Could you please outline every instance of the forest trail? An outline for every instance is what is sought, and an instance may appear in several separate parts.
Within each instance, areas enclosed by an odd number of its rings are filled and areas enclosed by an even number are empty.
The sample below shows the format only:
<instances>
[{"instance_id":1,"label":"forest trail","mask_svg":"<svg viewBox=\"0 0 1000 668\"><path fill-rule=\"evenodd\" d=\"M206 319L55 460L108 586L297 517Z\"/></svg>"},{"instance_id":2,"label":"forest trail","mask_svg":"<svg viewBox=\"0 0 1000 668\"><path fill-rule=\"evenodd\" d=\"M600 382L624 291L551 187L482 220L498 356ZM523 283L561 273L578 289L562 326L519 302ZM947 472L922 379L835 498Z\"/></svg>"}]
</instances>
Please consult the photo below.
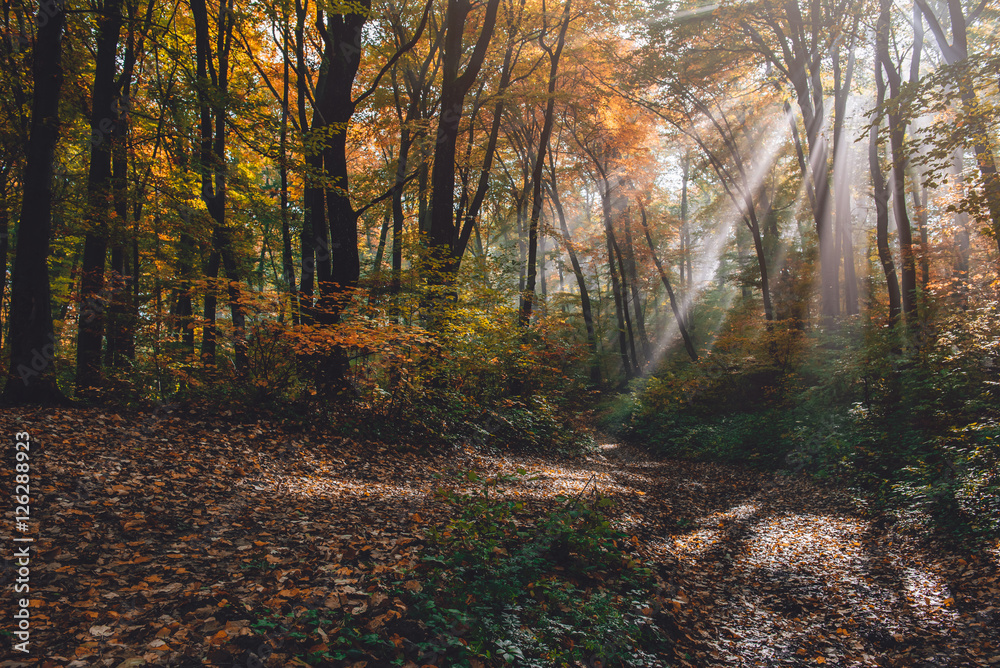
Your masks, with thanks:
<instances>
[{"instance_id":1,"label":"forest trail","mask_svg":"<svg viewBox=\"0 0 1000 668\"><path fill-rule=\"evenodd\" d=\"M675 614L679 627L677 654L696 666L777 666L800 665L873 666L980 666L1000 664L1000 591L997 549L972 558L919 540L861 516L845 493L797 478L708 464L651 460L629 448L607 445L601 466L615 482L646 494L622 502L626 523L641 517L652 526L638 532L649 555L672 569L662 575L674 585Z\"/></svg>"},{"instance_id":2,"label":"forest trail","mask_svg":"<svg viewBox=\"0 0 1000 668\"><path fill-rule=\"evenodd\" d=\"M462 447L431 452L408 446L360 444L340 437L187 413L128 415L75 409L8 411L0 415L2 433L29 432L32 438L32 535L37 538L32 564L32 654L24 661L0 661L1 666L238 665L260 641L252 627L261 610L343 609L379 628L400 622L385 612L399 601L364 588L379 574L407 581L428 527L445 520L452 509L433 492L444 483L460 489L463 471L492 476L526 469L529 474L501 489L540 510L552 506L557 496L599 494L616 499L611 514L668 585L667 630L676 642L668 663L695 666L967 666L1000 664L1000 588L997 550L970 557L922 542L860 516L844 493L797 478L712 464L654 460L636 448L606 443L584 460L490 454ZM267 665L283 665L279 648Z\"/></svg>"}]
</instances>

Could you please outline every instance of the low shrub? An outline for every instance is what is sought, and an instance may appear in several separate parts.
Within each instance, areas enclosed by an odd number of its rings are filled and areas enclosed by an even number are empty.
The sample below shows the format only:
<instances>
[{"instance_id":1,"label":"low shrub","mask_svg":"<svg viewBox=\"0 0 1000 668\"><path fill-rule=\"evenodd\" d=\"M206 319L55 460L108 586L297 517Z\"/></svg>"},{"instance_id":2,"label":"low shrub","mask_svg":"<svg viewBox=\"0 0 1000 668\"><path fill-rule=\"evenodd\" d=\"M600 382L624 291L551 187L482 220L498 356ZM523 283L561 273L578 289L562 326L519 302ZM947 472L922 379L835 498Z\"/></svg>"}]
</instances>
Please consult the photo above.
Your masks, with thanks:
<instances>
[{"instance_id":1,"label":"low shrub","mask_svg":"<svg viewBox=\"0 0 1000 668\"><path fill-rule=\"evenodd\" d=\"M630 537L614 529L602 512L612 502L605 498L584 499L559 497L560 507L543 518L531 518L521 502L497 495L500 486L512 479L498 476L482 482L479 491L468 495L440 489L439 494L455 507L456 517L430 535L431 545L418 572L432 585L414 596L417 612L431 632L424 649L446 665L467 666L475 657L491 664L548 668L590 661L589 665L658 666L667 641L652 619L657 587L651 571L630 554ZM470 482L480 481L476 473L468 473Z\"/></svg>"}]
</instances>

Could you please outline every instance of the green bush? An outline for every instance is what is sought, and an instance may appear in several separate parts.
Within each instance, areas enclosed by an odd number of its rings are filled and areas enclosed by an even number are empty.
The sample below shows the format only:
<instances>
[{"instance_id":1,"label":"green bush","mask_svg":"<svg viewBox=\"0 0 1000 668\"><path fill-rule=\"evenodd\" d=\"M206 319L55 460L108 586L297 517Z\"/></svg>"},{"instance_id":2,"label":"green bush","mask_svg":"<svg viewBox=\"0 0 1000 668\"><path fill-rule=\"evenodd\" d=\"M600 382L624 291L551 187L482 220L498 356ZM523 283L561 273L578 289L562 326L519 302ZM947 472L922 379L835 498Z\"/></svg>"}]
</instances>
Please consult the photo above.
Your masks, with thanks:
<instances>
[{"instance_id":1,"label":"green bush","mask_svg":"<svg viewBox=\"0 0 1000 668\"><path fill-rule=\"evenodd\" d=\"M484 481L470 471L468 481L483 483L476 494L459 494L446 490L438 491L457 511L453 520L431 534L431 544L419 571L433 585L414 595L416 609L431 633L423 649L448 665L467 666L472 658L487 659L491 665L535 666L547 668L600 659L603 665L640 666L663 665L656 657L666 642L650 618L656 587L650 571L628 553L629 537L613 528L601 511L612 502L601 497L589 500L558 498L561 508L540 519L531 518L520 502L498 496L499 487L512 478L499 477Z\"/></svg>"}]
</instances>

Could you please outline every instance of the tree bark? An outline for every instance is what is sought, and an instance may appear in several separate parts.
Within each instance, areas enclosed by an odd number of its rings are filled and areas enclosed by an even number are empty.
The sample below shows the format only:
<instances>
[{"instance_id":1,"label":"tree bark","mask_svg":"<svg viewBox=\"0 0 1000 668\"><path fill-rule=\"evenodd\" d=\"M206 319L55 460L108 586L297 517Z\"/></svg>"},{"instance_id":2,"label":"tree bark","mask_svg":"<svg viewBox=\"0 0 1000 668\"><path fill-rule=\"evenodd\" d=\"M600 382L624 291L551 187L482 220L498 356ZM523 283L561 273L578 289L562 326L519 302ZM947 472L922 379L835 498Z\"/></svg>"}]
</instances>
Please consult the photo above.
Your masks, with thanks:
<instances>
[{"instance_id":1,"label":"tree bark","mask_svg":"<svg viewBox=\"0 0 1000 668\"><path fill-rule=\"evenodd\" d=\"M51 218L54 153L59 134L59 104L63 75L61 61L65 11L63 0L40 5L36 20L37 30L34 48L32 110L23 179L23 195L13 273L10 316L10 362L2 399L5 404L18 403L48 405L65 403L66 399L57 386L54 364L56 343L52 325L49 278L47 264Z\"/></svg>"},{"instance_id":2,"label":"tree bark","mask_svg":"<svg viewBox=\"0 0 1000 668\"><path fill-rule=\"evenodd\" d=\"M683 340L685 349L692 361L697 361L698 357L693 345L686 323L686 319L678 304L667 274L657 254L650 232L644 205L639 201L641 221L647 242L649 246L652 258L656 266L662 282L668 295L669 302Z\"/></svg>"},{"instance_id":3,"label":"tree bark","mask_svg":"<svg viewBox=\"0 0 1000 668\"><path fill-rule=\"evenodd\" d=\"M535 297L535 286L537 270L538 227L542 206L542 175L545 162L545 155L551 135L554 119L555 94L559 60L565 43L565 38L570 19L571 0L566 0L556 45L554 51L544 41L544 33L539 38L539 43L549 56L550 64L547 92L547 99L539 141L531 177L532 205L528 226L528 252L526 285L522 295L522 303L519 315L519 323L521 327L527 327L530 321Z\"/></svg>"},{"instance_id":4,"label":"tree bark","mask_svg":"<svg viewBox=\"0 0 1000 668\"><path fill-rule=\"evenodd\" d=\"M227 169L226 145L227 133L227 112L225 99L228 93L229 67L234 21L233 0L225 0L225 4L220 6L216 27L214 55L210 46L208 14L205 0L190 0L195 26L195 38L198 84L197 89L200 112L200 138L199 167L201 174L201 197L213 222L212 252L207 273L210 283L210 291L206 294L204 312L206 323L203 333L202 357L206 364L215 365L217 344L215 281L221 261L227 276L227 294L232 318L235 367L240 372L246 367L247 357L245 334L245 317L241 303L240 272L233 252L231 236L226 227Z\"/></svg>"},{"instance_id":5,"label":"tree bark","mask_svg":"<svg viewBox=\"0 0 1000 668\"><path fill-rule=\"evenodd\" d=\"M90 160L87 183L87 229L82 262L77 350L76 386L78 394L85 393L87 389L99 387L102 383L101 357L106 309L111 300L105 288L105 267L109 236L108 221L112 200L112 144L118 139L112 135L119 121L118 89L116 85L117 55L122 19L120 0L112 0L105 5L98 32L92 95L91 121Z\"/></svg>"},{"instance_id":6,"label":"tree bark","mask_svg":"<svg viewBox=\"0 0 1000 668\"><path fill-rule=\"evenodd\" d=\"M901 292L903 313L909 326L914 327L918 324L916 285L915 255L913 250L911 226L906 204L905 179L905 165L908 158L904 144L905 138L905 126L897 107L891 105L887 113L889 134L892 157L891 183L893 212L899 238L901 259ZM876 50L887 80L890 97L897 101L901 91L901 78L889 52L888 41L889 24L892 0L880 0L881 11L876 30Z\"/></svg>"},{"instance_id":7,"label":"tree bark","mask_svg":"<svg viewBox=\"0 0 1000 668\"><path fill-rule=\"evenodd\" d=\"M889 190L883 174L878 149L879 142L878 137L882 114L881 110L885 97L885 85L883 77L880 57L876 55L875 60L876 88L876 112L869 135L869 164L873 187L874 202L876 209L876 239L879 258L886 279L889 305L889 322L891 326L898 323L901 311L900 289L891 250L888 243L888 224L889 220L888 207Z\"/></svg>"},{"instance_id":8,"label":"tree bark","mask_svg":"<svg viewBox=\"0 0 1000 668\"><path fill-rule=\"evenodd\" d=\"M949 43L939 20L925 0L915 0L934 34L946 63L959 68L957 79L963 110L971 129L962 135L971 137L977 163L983 183L985 196L996 244L1000 250L1000 182L991 135L981 115L978 95L966 67L968 62L968 44L967 29L969 18L965 13L960 0L947 0L953 41ZM980 11L986 4L982 3L976 11Z\"/></svg>"},{"instance_id":9,"label":"tree bark","mask_svg":"<svg viewBox=\"0 0 1000 668\"><path fill-rule=\"evenodd\" d=\"M845 123L855 61L853 30L849 49L846 70L841 77L839 47L834 49L832 57L834 65L834 188L835 232L844 265L844 300L845 312L849 315L855 315L859 312L858 291L853 249L851 201L849 176L851 172L849 156L848 140L845 136Z\"/></svg>"},{"instance_id":10,"label":"tree bark","mask_svg":"<svg viewBox=\"0 0 1000 668\"><path fill-rule=\"evenodd\" d=\"M652 359L651 346L646 331L642 296L639 287L639 282L634 247L631 230L631 215L625 218L624 233L624 248L625 270L627 271L629 287L632 295L632 302L636 326L641 352L641 362L636 365L640 368Z\"/></svg>"},{"instance_id":11,"label":"tree bark","mask_svg":"<svg viewBox=\"0 0 1000 668\"><path fill-rule=\"evenodd\" d=\"M464 71L459 72L464 55L463 39L467 18L472 8L470 0L448 0L442 54L442 74L440 112L430 184L429 239L431 262L438 265L429 274L429 285L448 286L452 283L465 248L461 244L460 229L455 219L454 200L456 167L455 163L458 133L466 95L479 74L496 24L496 17L499 0L487 0L479 36L473 51L468 57Z\"/></svg>"}]
</instances>

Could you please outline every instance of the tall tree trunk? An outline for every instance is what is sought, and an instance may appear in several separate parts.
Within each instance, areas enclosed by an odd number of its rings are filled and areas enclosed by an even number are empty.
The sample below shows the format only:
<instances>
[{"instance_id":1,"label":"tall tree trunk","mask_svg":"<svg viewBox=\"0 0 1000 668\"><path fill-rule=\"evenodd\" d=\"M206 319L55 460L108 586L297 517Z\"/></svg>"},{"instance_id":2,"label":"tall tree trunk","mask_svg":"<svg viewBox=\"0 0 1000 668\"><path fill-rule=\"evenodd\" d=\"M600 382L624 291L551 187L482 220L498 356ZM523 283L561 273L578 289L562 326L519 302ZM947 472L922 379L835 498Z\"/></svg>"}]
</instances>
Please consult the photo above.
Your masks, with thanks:
<instances>
[{"instance_id":1,"label":"tall tree trunk","mask_svg":"<svg viewBox=\"0 0 1000 668\"><path fill-rule=\"evenodd\" d=\"M964 12L961 0L947 0L953 42L949 43L940 22L925 0L915 0L934 34L946 63L958 67L957 85L959 89L965 121L970 127L962 135L970 138L982 180L984 193L996 242L1000 250L1000 176L998 172L991 132L985 123L977 93L968 70L968 39L967 32L969 17ZM980 13L987 3L978 4L975 14Z\"/></svg>"},{"instance_id":2,"label":"tall tree trunk","mask_svg":"<svg viewBox=\"0 0 1000 668\"><path fill-rule=\"evenodd\" d=\"M613 251L612 263L616 262L620 285L620 297L622 305L627 340L632 366L629 377L638 376L643 363L638 356L635 341L635 337L630 306L629 291L629 280L620 246L612 227L610 231L610 240Z\"/></svg>"},{"instance_id":3,"label":"tall tree trunk","mask_svg":"<svg viewBox=\"0 0 1000 668\"><path fill-rule=\"evenodd\" d=\"M241 372L247 364L247 355L245 335L245 317L241 301L241 273L233 253L231 236L226 227L227 175L226 141L227 137L227 102L229 74L229 61L235 17L232 0L224 0L225 4L220 6L216 27L214 55L210 46L208 13L205 0L190 0L195 26L195 38L198 84L197 91L200 109L200 140L199 167L201 174L201 197L213 221L212 248L208 276L211 283L217 278L220 259L227 276L227 293L233 326L234 358L236 369ZM205 313L206 325L203 335L202 355L206 364L215 364L217 343L216 314L216 296L211 291L205 298Z\"/></svg>"},{"instance_id":4,"label":"tall tree trunk","mask_svg":"<svg viewBox=\"0 0 1000 668\"><path fill-rule=\"evenodd\" d=\"M613 234L612 221L612 211L610 185L606 179L602 179L600 196L601 200L609 269L616 314L618 344L623 370L626 380L634 377L632 358L629 354L629 345L627 335L626 318L623 301L623 294L616 265L615 243Z\"/></svg>"},{"instance_id":5,"label":"tall tree trunk","mask_svg":"<svg viewBox=\"0 0 1000 668\"><path fill-rule=\"evenodd\" d=\"M847 135L845 124L855 62L855 48L852 30L851 42L849 49L846 70L841 77L839 46L835 48L832 56L834 67L834 186L835 234L844 264L844 301L845 311L849 316L859 313L858 292L853 250L850 183L851 166Z\"/></svg>"},{"instance_id":6,"label":"tall tree trunk","mask_svg":"<svg viewBox=\"0 0 1000 668\"><path fill-rule=\"evenodd\" d=\"M631 214L625 220L624 230L625 244L624 256L630 290L632 295L632 301L636 326L642 354L641 363L636 363L639 368L652 359L652 349L646 331L642 296L640 292L633 240L631 230Z\"/></svg>"},{"instance_id":7,"label":"tall tree trunk","mask_svg":"<svg viewBox=\"0 0 1000 668\"><path fill-rule=\"evenodd\" d=\"M591 302L584 274L576 252L572 244L572 238L558 192L554 163L550 162L550 182L546 184L548 193L555 208L563 238L565 248L570 260L579 291L581 303L581 310L587 336L587 341L591 351L590 379L592 383L596 385L600 383L600 371L598 350Z\"/></svg>"},{"instance_id":8,"label":"tall tree trunk","mask_svg":"<svg viewBox=\"0 0 1000 668\"><path fill-rule=\"evenodd\" d=\"M59 133L59 104L63 74L61 62L65 11L63 0L41 5L36 18L36 34L32 72L34 82L30 126L23 179L23 195L13 273L10 316L10 361L2 403L58 404L67 401L57 386L54 364L55 344L51 313L49 277L47 264L51 219L54 152Z\"/></svg>"},{"instance_id":9,"label":"tall tree trunk","mask_svg":"<svg viewBox=\"0 0 1000 668\"><path fill-rule=\"evenodd\" d=\"M357 286L360 275L360 260L358 248L358 216L351 202L346 143L348 127L357 104L353 97L354 82L361 61L363 29L368 20L371 7L371 0L363 0L354 6L344 8L341 13L321 14L318 23L324 45L323 62L328 74L321 94L318 89L315 113L323 119L326 128L323 155L323 165L326 178L325 199L328 228L330 251L317 257L320 297L320 322L336 323L344 306L342 295L345 291ZM338 378L346 372L345 359L332 373Z\"/></svg>"},{"instance_id":10,"label":"tall tree trunk","mask_svg":"<svg viewBox=\"0 0 1000 668\"><path fill-rule=\"evenodd\" d=\"M892 154L891 184L893 210L900 245L901 263L901 292L903 313L909 326L914 327L918 324L915 259L912 243L911 225L906 205L905 178L905 165L908 158L905 146L905 125L901 118L901 112L891 105L887 113L890 143ZM901 90L901 78L889 52L888 35L892 0L880 0L881 11L876 30L876 49L888 82L888 88L891 99L898 100Z\"/></svg>"},{"instance_id":11,"label":"tall tree trunk","mask_svg":"<svg viewBox=\"0 0 1000 668\"><path fill-rule=\"evenodd\" d=\"M680 245L681 249L679 265L680 282L682 287L691 287L693 283L692 256L690 233L689 208L689 202L688 191L690 179L690 151L686 151L681 163L682 171L682 186L680 216L681 220L680 239Z\"/></svg>"},{"instance_id":12,"label":"tall tree trunk","mask_svg":"<svg viewBox=\"0 0 1000 668\"><path fill-rule=\"evenodd\" d=\"M959 289L963 292L969 277L970 263L970 252L971 244L967 212L959 211L954 214L953 228L954 234L955 256L953 270L953 277L963 286ZM963 150L959 148L954 151L951 168L952 184L953 189L958 191L959 196L964 196L965 185L963 176L964 162Z\"/></svg>"},{"instance_id":13,"label":"tall tree trunk","mask_svg":"<svg viewBox=\"0 0 1000 668\"><path fill-rule=\"evenodd\" d=\"M283 63L282 80L282 97L281 120L279 139L279 153L281 225L282 243L282 288L289 292L290 300L291 318L294 325L299 324L299 309L294 262L291 240L288 188L288 154L287 150L290 106L290 67L287 16L283 12L282 39L282 59ZM283 307L279 319L285 314Z\"/></svg>"},{"instance_id":14,"label":"tall tree trunk","mask_svg":"<svg viewBox=\"0 0 1000 668\"><path fill-rule=\"evenodd\" d=\"M308 324L314 321L313 297L316 268L316 248L314 230L325 229L322 198L322 189L318 182L322 166L322 153L307 134L307 127L314 134L322 121L314 113L312 127L307 120L308 72L305 57L305 47L304 28L306 9L301 0L296 0L296 22L294 32L294 44L296 60L296 74L297 110L304 141L305 165L305 184L303 198L303 217L300 239L301 268L299 292L299 315L301 323ZM321 69L316 87L316 94L320 94L325 84L326 73Z\"/></svg>"},{"instance_id":15,"label":"tall tree trunk","mask_svg":"<svg viewBox=\"0 0 1000 668\"><path fill-rule=\"evenodd\" d=\"M432 171L430 179L431 197L429 216L429 243L432 262L441 263L440 271L430 272L430 285L451 285L465 249L460 243L461 231L455 219L454 200L456 167L455 163L459 126L462 116L466 95L479 74L496 24L496 16L499 0L487 0L479 36L472 53L466 59L463 40L468 16L472 8L470 0L448 0L445 21L445 36L443 41L440 110ZM459 72L463 58L466 62L465 71Z\"/></svg>"},{"instance_id":16,"label":"tall tree trunk","mask_svg":"<svg viewBox=\"0 0 1000 668\"><path fill-rule=\"evenodd\" d=\"M878 148L879 143L878 136L882 113L881 109L885 98L885 85L882 73L880 57L876 55L875 62L877 95L875 108L876 112L869 135L869 164L873 187L876 212L876 237L878 253L887 284L889 307L889 325L895 325L899 320L901 309L900 289L891 250L888 243L888 225L889 219L888 206L889 190L882 171Z\"/></svg>"},{"instance_id":17,"label":"tall tree trunk","mask_svg":"<svg viewBox=\"0 0 1000 668\"><path fill-rule=\"evenodd\" d=\"M526 283L525 289L522 293L522 302L519 318L519 324L526 328L530 321L535 297L535 286L537 269L538 227L542 206L542 175L545 163L545 157L553 126L556 83L559 60L564 46L566 34L570 20L571 0L566 0L563 12L562 21L554 52L544 41L544 33L539 38L539 43L549 56L550 64L547 93L547 100L539 142L531 177L532 204L528 227L528 259Z\"/></svg>"},{"instance_id":18,"label":"tall tree trunk","mask_svg":"<svg viewBox=\"0 0 1000 668\"><path fill-rule=\"evenodd\" d=\"M92 96L90 162L87 183L87 224L81 273L81 298L78 329L76 383L78 394L102 384L101 356L106 308L112 299L105 289L105 265L109 238L108 221L112 200L112 145L116 139L113 135L119 120L116 79L117 71L117 55L122 19L120 0L110 0L105 6L98 33Z\"/></svg>"},{"instance_id":19,"label":"tall tree trunk","mask_svg":"<svg viewBox=\"0 0 1000 668\"><path fill-rule=\"evenodd\" d=\"M685 349L692 361L697 361L698 357L688 330L685 317L678 304L667 274L657 254L649 229L646 212L643 203L639 201L641 221L647 242L649 246L652 258L656 266L662 282L668 295L669 302L683 340Z\"/></svg>"},{"instance_id":20,"label":"tall tree trunk","mask_svg":"<svg viewBox=\"0 0 1000 668\"><path fill-rule=\"evenodd\" d=\"M118 119L112 134L112 185L114 206L116 214L110 236L111 250L111 301L106 335L107 343L106 365L112 368L123 369L135 356L135 331L138 315L137 286L131 284L138 279L138 259L136 229L130 234L128 222L129 216L128 184L131 89L136 60L143 47L146 30L150 27L154 0L147 5L145 21L136 31L135 6L129 6L128 14L129 22L125 52L123 58L117 109ZM137 226L142 210L141 193L135 193L134 219ZM130 237L134 251L132 259L132 276L128 270L128 255L126 245Z\"/></svg>"}]
</instances>

